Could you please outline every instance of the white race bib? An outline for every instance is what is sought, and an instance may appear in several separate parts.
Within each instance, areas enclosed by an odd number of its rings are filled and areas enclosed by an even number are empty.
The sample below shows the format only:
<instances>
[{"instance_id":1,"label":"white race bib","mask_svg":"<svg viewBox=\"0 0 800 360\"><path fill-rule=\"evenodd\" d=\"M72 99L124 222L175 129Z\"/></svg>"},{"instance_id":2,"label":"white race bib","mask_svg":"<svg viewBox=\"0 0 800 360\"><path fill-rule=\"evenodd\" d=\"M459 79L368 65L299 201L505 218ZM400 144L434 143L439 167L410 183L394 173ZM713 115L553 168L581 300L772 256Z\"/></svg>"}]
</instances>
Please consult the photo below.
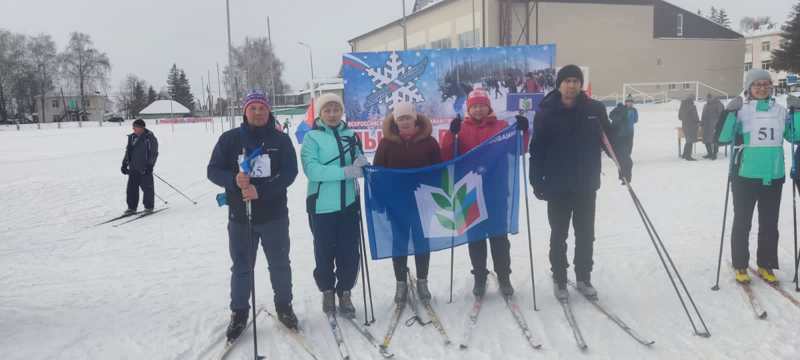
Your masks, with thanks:
<instances>
[{"instance_id":1,"label":"white race bib","mask_svg":"<svg viewBox=\"0 0 800 360\"><path fill-rule=\"evenodd\" d=\"M782 147L784 127L783 119L776 120L775 114L768 112L756 112L751 120L750 129L750 141L749 146L754 147Z\"/></svg>"},{"instance_id":2,"label":"white race bib","mask_svg":"<svg viewBox=\"0 0 800 360\"><path fill-rule=\"evenodd\" d=\"M247 175L253 178L265 178L271 176L271 161L268 155L264 154L257 157L251 160L251 172ZM244 159L244 155L239 155L238 162L240 165L240 171L244 171L241 166L241 164Z\"/></svg>"}]
</instances>

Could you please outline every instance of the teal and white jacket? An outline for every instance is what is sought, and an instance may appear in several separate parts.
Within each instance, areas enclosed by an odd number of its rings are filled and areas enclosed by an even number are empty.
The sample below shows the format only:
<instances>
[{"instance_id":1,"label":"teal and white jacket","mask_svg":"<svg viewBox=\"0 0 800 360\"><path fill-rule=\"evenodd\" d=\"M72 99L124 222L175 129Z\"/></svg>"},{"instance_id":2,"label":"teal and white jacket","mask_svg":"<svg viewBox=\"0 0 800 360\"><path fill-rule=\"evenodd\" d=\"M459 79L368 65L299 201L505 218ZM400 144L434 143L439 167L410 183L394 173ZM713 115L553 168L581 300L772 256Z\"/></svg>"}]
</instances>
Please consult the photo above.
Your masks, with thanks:
<instances>
[{"instance_id":1,"label":"teal and white jacket","mask_svg":"<svg viewBox=\"0 0 800 360\"><path fill-rule=\"evenodd\" d=\"M783 140L795 143L800 142L800 116L796 116L792 119L789 118L786 108L778 104L772 99L746 101L740 110L726 112L726 116L718 138L720 144L730 144L733 140L740 150L735 152L734 156L738 156L737 166L737 175L743 178L761 180L763 185L770 185L773 180L783 180L785 176L785 166Z\"/></svg>"}]
</instances>

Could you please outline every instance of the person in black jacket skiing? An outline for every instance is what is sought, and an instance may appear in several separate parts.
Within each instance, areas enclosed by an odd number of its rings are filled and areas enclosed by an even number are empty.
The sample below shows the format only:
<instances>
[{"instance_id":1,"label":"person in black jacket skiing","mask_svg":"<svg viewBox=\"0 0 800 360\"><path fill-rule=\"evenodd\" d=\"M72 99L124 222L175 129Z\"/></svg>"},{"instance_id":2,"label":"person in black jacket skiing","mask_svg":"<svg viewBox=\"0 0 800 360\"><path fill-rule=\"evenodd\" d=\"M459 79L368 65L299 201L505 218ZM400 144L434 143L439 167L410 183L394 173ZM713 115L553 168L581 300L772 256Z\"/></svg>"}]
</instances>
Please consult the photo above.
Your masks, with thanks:
<instances>
[{"instance_id":1,"label":"person in black jacket skiing","mask_svg":"<svg viewBox=\"0 0 800 360\"><path fill-rule=\"evenodd\" d=\"M530 180L537 198L548 202L548 218L551 229L549 258L555 287L555 296L560 300L567 300L568 294L566 289L568 261L566 254L570 219L575 232L575 255L574 260L577 289L588 297L596 297L597 293L590 281L593 264L593 250L596 191L600 188L601 153L604 149L608 154L612 149L607 148L615 138L609 135L611 127L603 104L590 98L582 91L583 75L579 67L569 64L558 71L555 90L549 93L542 101L534 119L533 137L530 145L531 163ZM617 154L621 165L620 178L630 182L632 165L628 154Z\"/></svg>"},{"instance_id":2,"label":"person in black jacket skiing","mask_svg":"<svg viewBox=\"0 0 800 360\"><path fill-rule=\"evenodd\" d=\"M295 150L288 135L282 132L270 110L269 100L264 93L254 91L247 95L243 103L244 119L240 127L229 130L222 134L214 148L207 170L207 177L215 184L224 188L229 209L228 228L230 256L232 260L231 275L230 307L232 313L227 335L229 340L237 338L245 328L248 320L251 285L259 239L266 256L278 319L288 328L297 329L297 319L292 307L292 279L289 255L290 247L287 189L294 181L298 172ZM251 203L251 217L247 219L246 202ZM248 235L248 222L252 224L252 231Z\"/></svg>"},{"instance_id":3,"label":"person in black jacket skiing","mask_svg":"<svg viewBox=\"0 0 800 360\"><path fill-rule=\"evenodd\" d=\"M138 119L133 122L133 132L127 136L127 144L125 154L122 162L121 173L128 176L127 191L127 206L126 215L136 212L139 200L139 188L141 188L143 193L143 203L146 212L152 212L154 207L154 186L153 171L158 155L158 143L154 134L146 128L145 122L141 119Z\"/></svg>"}]
</instances>

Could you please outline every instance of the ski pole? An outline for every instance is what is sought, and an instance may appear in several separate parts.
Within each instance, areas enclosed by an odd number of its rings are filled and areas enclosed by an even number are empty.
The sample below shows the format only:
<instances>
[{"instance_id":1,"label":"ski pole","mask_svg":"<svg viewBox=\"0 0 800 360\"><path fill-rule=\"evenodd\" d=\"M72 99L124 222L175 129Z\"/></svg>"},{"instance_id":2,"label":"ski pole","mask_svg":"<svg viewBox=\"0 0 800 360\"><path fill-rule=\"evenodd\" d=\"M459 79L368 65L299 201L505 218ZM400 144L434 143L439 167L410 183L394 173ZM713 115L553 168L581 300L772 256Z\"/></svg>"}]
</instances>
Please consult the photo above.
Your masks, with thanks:
<instances>
[{"instance_id":1,"label":"ski pole","mask_svg":"<svg viewBox=\"0 0 800 360\"><path fill-rule=\"evenodd\" d=\"M650 238L653 245L673 287L696 335L704 337L711 337L710 332L685 283L678 271L677 267L671 257L658 233L630 183L623 176L623 183L627 188L630 196ZM699 331L689 311L683 296L674 279L677 278L681 286L695 313L704 329L704 333ZM620 164L612 146L607 137L604 131L601 130L602 140L607 149L609 154L617 168L621 170ZM666 263L669 262L669 267Z\"/></svg>"},{"instance_id":2,"label":"ski pole","mask_svg":"<svg viewBox=\"0 0 800 360\"><path fill-rule=\"evenodd\" d=\"M527 231L529 250L530 269L532 284L533 306L534 311L538 311L536 299L533 253L532 246L532 235L530 218L529 201L528 191L526 182L524 180L522 184L522 189L525 194L526 222L527 220ZM519 132L518 139L520 143L520 154L522 158L523 180L528 173L525 158L525 153L522 147L524 146L519 139L523 136L523 132Z\"/></svg>"},{"instance_id":3,"label":"ski pole","mask_svg":"<svg viewBox=\"0 0 800 360\"><path fill-rule=\"evenodd\" d=\"M178 189L169 183L158 175L154 173L153 174L154 176L163 182L191 202L195 205L197 205L197 202L193 200L186 195Z\"/></svg>"},{"instance_id":4,"label":"ski pole","mask_svg":"<svg viewBox=\"0 0 800 360\"><path fill-rule=\"evenodd\" d=\"M721 267L721 261L724 244L724 236L726 227L727 213L729 201L729 197L731 192L735 165L735 159L737 155L737 151L735 145L735 138L738 127L738 119L734 124L734 128L733 133L734 139L731 140L730 147L730 153L728 175L726 182L726 191L720 240L717 269L716 274L716 280L715 285L711 288L714 292L719 290L719 283Z\"/></svg>"},{"instance_id":5,"label":"ski pole","mask_svg":"<svg viewBox=\"0 0 800 360\"><path fill-rule=\"evenodd\" d=\"M154 193L155 197L156 197L163 202L165 203L163 204L168 204L168 202L158 195L159 194Z\"/></svg>"},{"instance_id":6,"label":"ski pole","mask_svg":"<svg viewBox=\"0 0 800 360\"><path fill-rule=\"evenodd\" d=\"M252 208L251 201L247 200L246 203L247 230L248 243L250 244L253 255L251 265L251 301L252 305L251 308L253 319L252 327L253 331L254 351L254 359L258 360L266 358L258 354L258 344L256 318L256 306L255 283L255 267L257 255L257 247L258 245L257 238L253 237L252 220L251 216L252 212Z\"/></svg>"},{"instance_id":7,"label":"ski pole","mask_svg":"<svg viewBox=\"0 0 800 360\"><path fill-rule=\"evenodd\" d=\"M449 303L453 303L453 291L454 269L454 257L455 237L454 232L451 236L450 271L450 294ZM456 158L458 155L458 135L457 132L454 136L453 153L453 158ZM460 120L460 114L456 117ZM451 183L454 179L450 179ZM453 208L454 212L455 215L455 208Z\"/></svg>"},{"instance_id":8,"label":"ski pole","mask_svg":"<svg viewBox=\"0 0 800 360\"><path fill-rule=\"evenodd\" d=\"M791 144L792 152L792 169L791 173L792 177L792 193L793 215L794 256L795 266L795 272L793 281L796 283L796 292L800 292L800 283L798 283L798 266L800 259L800 254L798 254L797 218L797 206L796 202L797 186L797 167L795 155L796 151L795 124L795 107L791 105L790 109L791 133L792 140Z\"/></svg>"},{"instance_id":9,"label":"ski pole","mask_svg":"<svg viewBox=\"0 0 800 360\"><path fill-rule=\"evenodd\" d=\"M357 213L359 226L360 244L359 252L361 253L362 275L362 294L364 298L365 326L375 322L373 299L371 289L371 281L366 250L364 231L364 227L362 219L362 215L360 191L358 179L353 179L355 195L355 199L357 203ZM355 155L357 148L363 155L363 150L355 134L352 138L348 139L352 161L355 161ZM371 317L371 321L367 319L367 304L366 297L368 293L369 299L369 304ZM366 282L364 278L366 275Z\"/></svg>"}]
</instances>

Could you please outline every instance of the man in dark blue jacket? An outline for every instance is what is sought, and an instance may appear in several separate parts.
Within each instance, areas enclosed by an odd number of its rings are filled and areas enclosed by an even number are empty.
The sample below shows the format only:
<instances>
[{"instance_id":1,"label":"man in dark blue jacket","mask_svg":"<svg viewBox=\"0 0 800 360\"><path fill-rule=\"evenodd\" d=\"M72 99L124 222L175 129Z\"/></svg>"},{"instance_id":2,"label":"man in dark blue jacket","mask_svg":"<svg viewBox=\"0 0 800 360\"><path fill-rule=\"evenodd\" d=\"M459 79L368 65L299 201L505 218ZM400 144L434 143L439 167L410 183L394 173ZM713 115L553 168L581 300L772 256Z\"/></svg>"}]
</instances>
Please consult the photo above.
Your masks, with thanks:
<instances>
[{"instance_id":1,"label":"man in dark blue jacket","mask_svg":"<svg viewBox=\"0 0 800 360\"><path fill-rule=\"evenodd\" d=\"M576 65L568 65L559 70L556 82L556 89L548 94L542 101L534 119L533 139L530 146L531 160L530 180L537 198L548 201L548 218L551 229L549 257L555 285L555 297L564 302L568 296L566 288L568 263L566 242L571 219L575 234L575 255L574 260L577 289L587 297L596 297L597 293L591 284L590 279L593 263L593 248L596 192L600 188L601 153L613 139L608 136L611 128L604 104L589 98L582 90L583 74ZM631 172L629 158L619 160L623 167L619 176L629 181Z\"/></svg>"},{"instance_id":2,"label":"man in dark blue jacket","mask_svg":"<svg viewBox=\"0 0 800 360\"><path fill-rule=\"evenodd\" d=\"M152 132L147 129L145 123L142 119L138 119L133 122L133 133L128 135L126 149L121 168L122 175L128 175L127 192L127 204L128 208L125 213L130 214L136 212L139 200L139 188L141 188L143 193L143 204L147 213L153 211L154 205L154 186L153 171L158 155L158 143L156 138Z\"/></svg>"},{"instance_id":3,"label":"man in dark blue jacket","mask_svg":"<svg viewBox=\"0 0 800 360\"><path fill-rule=\"evenodd\" d=\"M294 181L298 172L295 150L288 135L279 130L275 118L271 113L268 98L262 93L254 91L247 95L243 103L244 120L240 127L227 131L221 135L213 151L207 170L207 176L215 184L225 188L229 214L228 230L230 255L233 262L231 273L230 309L232 313L227 335L229 340L237 338L246 326L250 307L249 300L258 242L260 241L267 260L270 278L274 294L274 302L279 320L290 329L297 329L297 319L292 308L292 287L289 254L290 249L287 189ZM251 202L251 218L247 219L246 202ZM252 223L252 232L248 235L248 222ZM248 165L241 166L243 158Z\"/></svg>"}]
</instances>

